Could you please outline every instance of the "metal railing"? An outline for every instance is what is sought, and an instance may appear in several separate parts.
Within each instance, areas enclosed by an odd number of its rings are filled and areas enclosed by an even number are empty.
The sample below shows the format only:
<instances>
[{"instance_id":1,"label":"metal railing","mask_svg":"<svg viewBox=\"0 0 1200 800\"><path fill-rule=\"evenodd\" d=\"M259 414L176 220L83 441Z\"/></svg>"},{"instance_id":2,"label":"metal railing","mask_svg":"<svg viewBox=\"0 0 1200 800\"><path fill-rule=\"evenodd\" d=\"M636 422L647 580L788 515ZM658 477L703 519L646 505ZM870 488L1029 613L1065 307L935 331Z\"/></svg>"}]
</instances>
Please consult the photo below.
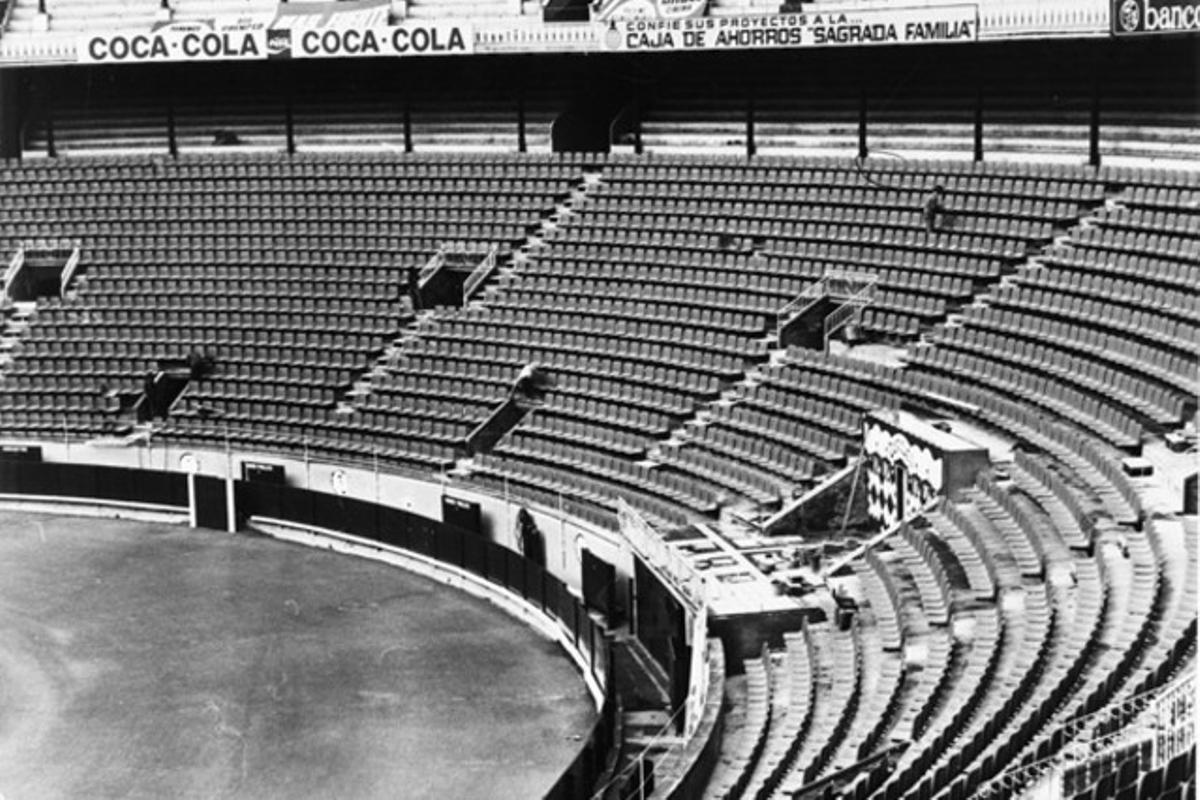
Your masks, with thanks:
<instances>
[{"instance_id":1,"label":"metal railing","mask_svg":"<svg viewBox=\"0 0 1200 800\"><path fill-rule=\"evenodd\" d=\"M81 249L76 245L64 266L60 278L60 295L65 295L67 288L77 269L81 258Z\"/></svg>"},{"instance_id":2,"label":"metal railing","mask_svg":"<svg viewBox=\"0 0 1200 800\"><path fill-rule=\"evenodd\" d=\"M794 318L820 300L826 298L842 303L864 306L873 301L879 277L873 273L848 270L830 270L814 283L807 287L777 313L777 324L782 325Z\"/></svg>"},{"instance_id":3,"label":"metal railing","mask_svg":"<svg viewBox=\"0 0 1200 800\"><path fill-rule=\"evenodd\" d=\"M468 277L464 283L462 292L463 298L464 307L474 293L493 273L498 263L498 248L497 244L491 244L485 256Z\"/></svg>"},{"instance_id":4,"label":"metal railing","mask_svg":"<svg viewBox=\"0 0 1200 800\"><path fill-rule=\"evenodd\" d=\"M421 269L418 278L419 288L423 288L430 278L441 268L445 261L445 247L438 250L427 262Z\"/></svg>"},{"instance_id":5,"label":"metal railing","mask_svg":"<svg viewBox=\"0 0 1200 800\"><path fill-rule=\"evenodd\" d=\"M867 300L866 302L848 302L838 307L827 316L824 321L824 339L827 344L831 335L852 322L856 322L861 320L863 310L871 301Z\"/></svg>"},{"instance_id":6,"label":"metal railing","mask_svg":"<svg viewBox=\"0 0 1200 800\"><path fill-rule=\"evenodd\" d=\"M18 247L4 273L2 282L0 280L0 293L5 298L9 298L9 288L13 280L23 266L25 257L25 251L23 247Z\"/></svg>"},{"instance_id":7,"label":"metal railing","mask_svg":"<svg viewBox=\"0 0 1200 800\"><path fill-rule=\"evenodd\" d=\"M1060 782L1065 768L1084 765L1129 745L1149 740L1154 743L1151 768L1164 765L1174 756L1191 748L1195 742L1195 673L1189 672L1170 685L1131 696L1113 706L1107 706L1082 717L1068 721L1051 733L1035 740L1034 745L1060 735L1070 740L1059 752L1039 761L1020 765L998 775L979 788L977 796L983 798L1008 795L1045 781ZM1125 715L1135 718L1129 724L1109 733L1095 734L1105 721Z\"/></svg>"},{"instance_id":8,"label":"metal railing","mask_svg":"<svg viewBox=\"0 0 1200 800\"><path fill-rule=\"evenodd\" d=\"M641 557L674 592L689 610L699 614L707 605L705 578L683 554L667 541L625 499L617 497L619 527L620 533L632 552Z\"/></svg>"},{"instance_id":9,"label":"metal railing","mask_svg":"<svg viewBox=\"0 0 1200 800\"><path fill-rule=\"evenodd\" d=\"M838 304L822 321L823 332L822 343L827 350L831 336L842 328L861 319L864 308L874 302L878 283L878 276L872 273L849 270L830 270L814 283L808 286L776 314L776 331L782 341L785 337L785 329L816 304L826 299Z\"/></svg>"},{"instance_id":10,"label":"metal railing","mask_svg":"<svg viewBox=\"0 0 1200 800\"><path fill-rule=\"evenodd\" d=\"M0 37L8 26L11 17L13 8L16 4L16 0L4 0L2 9L0 7Z\"/></svg>"},{"instance_id":11,"label":"metal railing","mask_svg":"<svg viewBox=\"0 0 1200 800\"><path fill-rule=\"evenodd\" d=\"M804 288L792 301L779 310L776 316L776 325L781 328L785 323L821 299L825 294L823 286L824 278Z\"/></svg>"}]
</instances>

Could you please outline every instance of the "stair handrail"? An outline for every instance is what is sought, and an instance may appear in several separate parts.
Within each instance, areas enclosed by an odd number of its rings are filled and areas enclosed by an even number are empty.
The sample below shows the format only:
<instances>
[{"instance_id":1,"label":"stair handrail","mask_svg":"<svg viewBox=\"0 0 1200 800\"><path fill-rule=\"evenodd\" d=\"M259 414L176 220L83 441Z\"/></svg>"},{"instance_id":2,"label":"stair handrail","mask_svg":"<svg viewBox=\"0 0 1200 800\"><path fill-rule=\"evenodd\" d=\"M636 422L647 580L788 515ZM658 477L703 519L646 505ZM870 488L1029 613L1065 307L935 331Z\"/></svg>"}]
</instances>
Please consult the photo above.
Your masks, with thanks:
<instances>
[{"instance_id":1,"label":"stair handrail","mask_svg":"<svg viewBox=\"0 0 1200 800\"><path fill-rule=\"evenodd\" d=\"M462 292L463 298L463 305L465 306L478 287L482 285L491 275L494 271L498 262L498 246L493 242L489 247L486 255L468 277L464 283Z\"/></svg>"},{"instance_id":2,"label":"stair handrail","mask_svg":"<svg viewBox=\"0 0 1200 800\"><path fill-rule=\"evenodd\" d=\"M60 295L65 296L67 288L77 269L81 258L81 251L80 247L76 246L64 266L60 278Z\"/></svg>"},{"instance_id":3,"label":"stair handrail","mask_svg":"<svg viewBox=\"0 0 1200 800\"><path fill-rule=\"evenodd\" d=\"M1164 715L1163 706L1170 705L1179 695L1191 700L1195 692L1195 673L1188 673L1166 685L1148 689L1120 700L1114 705L1107 705L1089 714L1066 721L1053 730L1030 742L1028 750L1035 753L1038 746L1060 736L1064 741L1060 749L1037 761L1020 763L997 775L979 787L979 797L1007 796L1043 777L1057 773L1059 780L1064 766L1080 767L1102 759L1113 752L1147 740L1152 741L1151 762L1160 768L1170 759L1163 756L1174 755L1194 745L1194 724L1186 710L1191 702L1182 705L1183 714L1169 710ZM1112 731L1102 732L1099 723L1122 716L1129 716L1129 722ZM1160 752L1159 741L1170 742L1173 747L1166 753ZM1177 736L1161 736L1161 732L1177 729ZM1171 724L1171 717L1183 719L1183 725Z\"/></svg>"},{"instance_id":4,"label":"stair handrail","mask_svg":"<svg viewBox=\"0 0 1200 800\"><path fill-rule=\"evenodd\" d=\"M781 327L790 319L826 294L826 279L822 277L802 290L799 294L777 312L776 319L777 325Z\"/></svg>"},{"instance_id":5,"label":"stair handrail","mask_svg":"<svg viewBox=\"0 0 1200 800\"><path fill-rule=\"evenodd\" d=\"M826 317L824 331L826 338L873 301L878 284L878 276L873 273L850 270L828 270L818 280L806 287L791 301L779 310L776 321L777 327L781 330L789 322L821 299L826 298L839 302L839 307ZM852 310L846 311L847 306Z\"/></svg>"},{"instance_id":6,"label":"stair handrail","mask_svg":"<svg viewBox=\"0 0 1200 800\"><path fill-rule=\"evenodd\" d=\"M16 4L16 0L7 0L4 4L3 8L0 12L0 36L7 29L11 18L13 8Z\"/></svg>"},{"instance_id":7,"label":"stair handrail","mask_svg":"<svg viewBox=\"0 0 1200 800\"><path fill-rule=\"evenodd\" d=\"M850 294L842 297L830 296L842 300L842 304L827 315L823 323L824 333L824 342L827 349L830 336L851 322L861 320L863 310L874 301L878 283L878 276L862 273L849 273L844 276L835 277L831 280L847 281L846 289L850 290Z\"/></svg>"},{"instance_id":8,"label":"stair handrail","mask_svg":"<svg viewBox=\"0 0 1200 800\"><path fill-rule=\"evenodd\" d=\"M9 297L9 288L13 279L23 266L25 255L25 248L19 246L10 261L4 273L2 282L0 280L0 291L5 299Z\"/></svg>"},{"instance_id":9,"label":"stair handrail","mask_svg":"<svg viewBox=\"0 0 1200 800\"><path fill-rule=\"evenodd\" d=\"M442 266L445 262L445 246L441 246L437 251L426 263L422 268L418 277L418 286L423 289L427 282Z\"/></svg>"},{"instance_id":10,"label":"stair handrail","mask_svg":"<svg viewBox=\"0 0 1200 800\"><path fill-rule=\"evenodd\" d=\"M879 281L877 273L854 270L834 269L826 272L823 276L823 280L828 288L829 293L837 299L844 299L849 300L865 292L872 294Z\"/></svg>"},{"instance_id":11,"label":"stair handrail","mask_svg":"<svg viewBox=\"0 0 1200 800\"><path fill-rule=\"evenodd\" d=\"M853 302L845 302L829 314L824 321L824 342L827 350L830 337L839 330L855 320L861 319L864 304Z\"/></svg>"}]
</instances>

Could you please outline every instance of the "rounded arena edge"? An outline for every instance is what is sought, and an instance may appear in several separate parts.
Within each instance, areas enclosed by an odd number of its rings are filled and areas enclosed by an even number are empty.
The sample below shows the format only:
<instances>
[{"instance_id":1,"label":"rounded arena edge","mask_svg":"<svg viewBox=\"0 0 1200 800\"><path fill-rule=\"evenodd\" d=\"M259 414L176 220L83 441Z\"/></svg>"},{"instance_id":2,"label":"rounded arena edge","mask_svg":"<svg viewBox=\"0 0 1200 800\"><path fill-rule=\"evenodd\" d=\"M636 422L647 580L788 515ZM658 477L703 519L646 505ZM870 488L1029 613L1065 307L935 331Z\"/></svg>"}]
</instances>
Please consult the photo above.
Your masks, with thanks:
<instances>
[{"instance_id":1,"label":"rounded arena edge","mask_svg":"<svg viewBox=\"0 0 1200 800\"><path fill-rule=\"evenodd\" d=\"M336 494L178 472L94 464L0 461L0 505L20 509L115 516L179 523L195 519L196 480L224 493L227 486L255 510L241 516L243 527L283 540L382 562L417 573L486 600L556 642L580 672L598 711L597 721L575 757L546 795L547 800L583 800L592 796L597 781L612 768L618 734L616 701L611 680L611 644L606 632L562 580L512 550L452 526L395 508Z\"/></svg>"}]
</instances>

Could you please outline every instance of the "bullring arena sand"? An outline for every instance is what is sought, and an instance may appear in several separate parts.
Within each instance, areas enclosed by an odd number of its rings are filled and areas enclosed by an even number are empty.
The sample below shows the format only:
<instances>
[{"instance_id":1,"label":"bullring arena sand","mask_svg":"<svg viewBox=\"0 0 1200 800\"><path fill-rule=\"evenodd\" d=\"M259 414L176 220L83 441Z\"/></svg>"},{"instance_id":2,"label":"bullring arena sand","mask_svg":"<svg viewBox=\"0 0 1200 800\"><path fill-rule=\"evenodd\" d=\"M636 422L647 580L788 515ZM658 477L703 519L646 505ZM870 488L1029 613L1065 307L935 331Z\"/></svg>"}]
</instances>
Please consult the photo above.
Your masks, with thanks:
<instances>
[{"instance_id":1,"label":"bullring arena sand","mask_svg":"<svg viewBox=\"0 0 1200 800\"><path fill-rule=\"evenodd\" d=\"M7 800L81 798L540 798L573 759L595 718L581 677L559 647L483 600L393 567L264 538L125 521L0 512L0 794Z\"/></svg>"}]
</instances>

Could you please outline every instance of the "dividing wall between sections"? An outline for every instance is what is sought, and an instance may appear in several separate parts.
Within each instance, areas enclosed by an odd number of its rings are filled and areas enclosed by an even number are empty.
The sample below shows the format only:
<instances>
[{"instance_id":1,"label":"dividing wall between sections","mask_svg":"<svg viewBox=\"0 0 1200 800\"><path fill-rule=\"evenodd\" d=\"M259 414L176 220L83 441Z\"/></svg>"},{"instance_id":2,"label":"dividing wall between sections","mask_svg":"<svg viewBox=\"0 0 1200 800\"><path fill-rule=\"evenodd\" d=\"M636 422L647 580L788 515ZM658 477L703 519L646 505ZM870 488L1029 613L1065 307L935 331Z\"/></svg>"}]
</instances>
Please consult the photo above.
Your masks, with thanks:
<instances>
[{"instance_id":1,"label":"dividing wall between sections","mask_svg":"<svg viewBox=\"0 0 1200 800\"><path fill-rule=\"evenodd\" d=\"M552 800L586 799L609 763L616 735L616 714L611 667L610 642L605 632L562 579L520 553L487 538L408 511L367 500L292 486L187 473L89 464L0 460L0 502L80 504L187 514L194 524L224 530L228 521L263 523L277 537L366 556L408 567L418 565L425 574L442 572L442 580L486 597L546 633L552 632L580 667L599 708L598 720L573 762L546 796Z\"/></svg>"},{"instance_id":2,"label":"dividing wall between sections","mask_svg":"<svg viewBox=\"0 0 1200 800\"><path fill-rule=\"evenodd\" d=\"M325 463L256 452L230 452L163 445L124 447L102 447L41 441L32 446L39 451L38 461L73 466L121 467L149 473L174 475L179 495L175 504L184 513L188 511L187 473L194 473L197 478L216 478L223 487L227 478L242 479L247 465L277 467L286 486L361 500L442 523L445 497L479 504L481 534L488 540L516 552L522 550L516 516L521 509L527 510L544 538L544 568L564 581L579 596L583 596L583 562L585 550L614 567L616 573L614 605L621 610L629 608L629 581L633 575L633 559L616 532L606 530L552 508L482 490L471 485L446 482L435 474L393 473L340 464ZM49 494L71 497L70 490ZM9 448L31 445L10 443Z\"/></svg>"}]
</instances>

